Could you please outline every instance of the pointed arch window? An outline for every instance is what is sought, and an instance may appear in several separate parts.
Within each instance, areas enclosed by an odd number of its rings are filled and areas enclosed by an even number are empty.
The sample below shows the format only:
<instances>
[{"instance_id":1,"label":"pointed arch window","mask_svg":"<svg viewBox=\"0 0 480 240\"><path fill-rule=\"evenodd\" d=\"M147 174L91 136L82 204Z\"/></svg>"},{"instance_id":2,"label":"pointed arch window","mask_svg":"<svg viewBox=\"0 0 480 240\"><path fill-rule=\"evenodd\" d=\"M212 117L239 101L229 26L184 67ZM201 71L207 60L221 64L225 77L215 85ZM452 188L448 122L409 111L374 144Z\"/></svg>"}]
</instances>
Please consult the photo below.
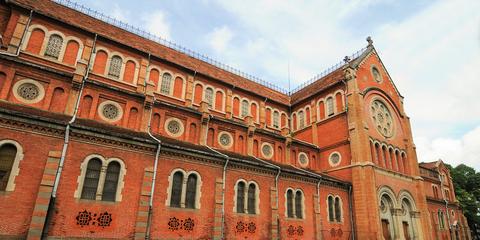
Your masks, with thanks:
<instances>
[{"instance_id":1,"label":"pointed arch window","mask_svg":"<svg viewBox=\"0 0 480 240\"><path fill-rule=\"evenodd\" d=\"M242 181L237 183L237 190L236 207L236 212L239 213L245 213L244 205L245 197L245 183Z\"/></svg>"},{"instance_id":2,"label":"pointed arch window","mask_svg":"<svg viewBox=\"0 0 480 240\"><path fill-rule=\"evenodd\" d=\"M172 207L180 207L181 205L181 199L183 184L183 174L180 172L176 172L173 176L172 188L171 192L170 205Z\"/></svg>"},{"instance_id":3,"label":"pointed arch window","mask_svg":"<svg viewBox=\"0 0 480 240\"><path fill-rule=\"evenodd\" d=\"M172 76L172 75L168 73L164 73L162 77L162 81L160 91L163 94L169 95L171 90Z\"/></svg>"},{"instance_id":4,"label":"pointed arch window","mask_svg":"<svg viewBox=\"0 0 480 240\"><path fill-rule=\"evenodd\" d=\"M8 181L10 177L15 159L17 154L17 148L12 144L5 144L1 146L0 147L0 191L5 191L7 187Z\"/></svg>"},{"instance_id":5,"label":"pointed arch window","mask_svg":"<svg viewBox=\"0 0 480 240\"><path fill-rule=\"evenodd\" d=\"M333 196L329 196L328 199L328 213L329 221L332 222L335 220L334 215L334 200Z\"/></svg>"},{"instance_id":6,"label":"pointed arch window","mask_svg":"<svg viewBox=\"0 0 480 240\"><path fill-rule=\"evenodd\" d=\"M63 38L60 36L56 34L52 34L49 38L45 52L44 56L48 56L53 58L58 59L62 48L63 42Z\"/></svg>"},{"instance_id":7,"label":"pointed arch window","mask_svg":"<svg viewBox=\"0 0 480 240\"><path fill-rule=\"evenodd\" d=\"M256 212L256 188L255 184L251 183L249 184L248 193L248 198L247 205L248 213L251 214L255 214Z\"/></svg>"},{"instance_id":8,"label":"pointed arch window","mask_svg":"<svg viewBox=\"0 0 480 240\"><path fill-rule=\"evenodd\" d=\"M341 200L339 196L335 196L335 197L330 195L327 200L328 204L328 218L330 222L336 222L338 223L342 222L342 205Z\"/></svg>"},{"instance_id":9,"label":"pointed arch window","mask_svg":"<svg viewBox=\"0 0 480 240\"><path fill-rule=\"evenodd\" d=\"M119 78L120 75L123 62L121 57L119 56L113 56L111 59L110 63L109 70L108 74L110 77Z\"/></svg>"},{"instance_id":10,"label":"pointed arch window","mask_svg":"<svg viewBox=\"0 0 480 240\"><path fill-rule=\"evenodd\" d=\"M86 199L95 200L99 181L102 164L101 160L97 158L92 158L88 163L84 181L83 183L83 187L81 197L82 199Z\"/></svg>"},{"instance_id":11,"label":"pointed arch window","mask_svg":"<svg viewBox=\"0 0 480 240\"><path fill-rule=\"evenodd\" d=\"M103 191L102 198L103 201L115 201L120 171L121 167L119 163L115 161L113 161L108 164Z\"/></svg>"},{"instance_id":12,"label":"pointed arch window","mask_svg":"<svg viewBox=\"0 0 480 240\"><path fill-rule=\"evenodd\" d=\"M293 211L294 206L294 202L293 189L292 191L291 189L287 191L287 217L292 218L294 218L294 209Z\"/></svg>"},{"instance_id":13,"label":"pointed arch window","mask_svg":"<svg viewBox=\"0 0 480 240\"><path fill-rule=\"evenodd\" d=\"M303 208L302 201L303 195L301 191L297 191L295 195L295 214L296 218L302 219L303 217Z\"/></svg>"},{"instance_id":14,"label":"pointed arch window","mask_svg":"<svg viewBox=\"0 0 480 240\"><path fill-rule=\"evenodd\" d=\"M341 206L341 202L339 197L336 197L335 200L335 218L336 222L341 222L342 216Z\"/></svg>"},{"instance_id":15,"label":"pointed arch window","mask_svg":"<svg viewBox=\"0 0 480 240\"><path fill-rule=\"evenodd\" d=\"M210 108L211 107L213 106L213 92L214 92L212 88L208 87L205 90L205 100L208 104Z\"/></svg>"},{"instance_id":16,"label":"pointed arch window","mask_svg":"<svg viewBox=\"0 0 480 240\"><path fill-rule=\"evenodd\" d=\"M195 208L195 204L197 187L197 176L194 174L190 174L188 177L187 181L186 196L186 208L190 208L193 209Z\"/></svg>"}]
</instances>

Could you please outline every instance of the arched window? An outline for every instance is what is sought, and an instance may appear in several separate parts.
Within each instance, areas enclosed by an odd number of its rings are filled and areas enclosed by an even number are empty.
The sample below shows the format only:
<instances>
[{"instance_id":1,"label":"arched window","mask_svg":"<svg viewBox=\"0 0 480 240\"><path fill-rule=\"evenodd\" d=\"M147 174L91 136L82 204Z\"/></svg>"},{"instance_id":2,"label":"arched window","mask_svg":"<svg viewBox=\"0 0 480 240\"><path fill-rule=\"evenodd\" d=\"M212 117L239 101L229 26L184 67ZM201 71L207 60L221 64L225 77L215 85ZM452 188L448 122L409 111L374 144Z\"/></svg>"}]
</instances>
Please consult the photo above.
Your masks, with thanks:
<instances>
[{"instance_id":1,"label":"arched window","mask_svg":"<svg viewBox=\"0 0 480 240\"><path fill-rule=\"evenodd\" d=\"M241 181L242 182L238 182L237 187L236 209L237 213L244 213L245 208L244 210L245 192L245 183Z\"/></svg>"},{"instance_id":2,"label":"arched window","mask_svg":"<svg viewBox=\"0 0 480 240\"><path fill-rule=\"evenodd\" d=\"M243 118L249 114L249 104L247 100L243 100L241 104L241 117Z\"/></svg>"},{"instance_id":3,"label":"arched window","mask_svg":"<svg viewBox=\"0 0 480 240\"><path fill-rule=\"evenodd\" d=\"M336 197L335 200L335 219L337 222L341 222L342 216L341 216L342 214L340 198L338 197Z\"/></svg>"},{"instance_id":4,"label":"arched window","mask_svg":"<svg viewBox=\"0 0 480 240\"><path fill-rule=\"evenodd\" d=\"M213 92L214 92L212 88L208 87L205 90L205 100L208 104L210 108L211 107L213 106Z\"/></svg>"},{"instance_id":5,"label":"arched window","mask_svg":"<svg viewBox=\"0 0 480 240\"><path fill-rule=\"evenodd\" d=\"M172 77L172 75L168 73L164 73L162 77L162 81L160 91L163 94L169 95L170 93Z\"/></svg>"},{"instance_id":6,"label":"arched window","mask_svg":"<svg viewBox=\"0 0 480 240\"><path fill-rule=\"evenodd\" d=\"M12 169L16 156L17 152L17 148L12 144L5 144L0 147L0 191L5 191L7 187L9 178L11 173Z\"/></svg>"},{"instance_id":7,"label":"arched window","mask_svg":"<svg viewBox=\"0 0 480 240\"><path fill-rule=\"evenodd\" d=\"M60 36L56 34L54 34L49 37L49 38L45 52L44 56L48 56L53 58L58 59L59 56L62 48L63 42L63 38Z\"/></svg>"},{"instance_id":8,"label":"arched window","mask_svg":"<svg viewBox=\"0 0 480 240\"><path fill-rule=\"evenodd\" d=\"M328 97L326 101L327 109L327 116L332 116L334 113L334 104L333 97L329 97L329 99Z\"/></svg>"},{"instance_id":9,"label":"arched window","mask_svg":"<svg viewBox=\"0 0 480 240\"><path fill-rule=\"evenodd\" d=\"M440 229L444 229L445 227L444 216L443 211L439 210L438 211L438 219L439 227Z\"/></svg>"},{"instance_id":10,"label":"arched window","mask_svg":"<svg viewBox=\"0 0 480 240\"><path fill-rule=\"evenodd\" d=\"M273 114L273 127L275 128L279 128L280 126L280 118L279 113L278 111L274 111Z\"/></svg>"},{"instance_id":11,"label":"arched window","mask_svg":"<svg viewBox=\"0 0 480 240\"><path fill-rule=\"evenodd\" d=\"M255 214L256 212L256 188L255 184L251 183L249 184L248 193L248 198L247 205L248 213L251 214Z\"/></svg>"},{"instance_id":12,"label":"arched window","mask_svg":"<svg viewBox=\"0 0 480 240\"><path fill-rule=\"evenodd\" d=\"M334 200L333 196L329 196L328 199L328 213L329 221L332 222L335 220L334 213Z\"/></svg>"},{"instance_id":13,"label":"arched window","mask_svg":"<svg viewBox=\"0 0 480 240\"><path fill-rule=\"evenodd\" d=\"M294 201L293 190L289 189L287 192L287 217L292 218L294 217L294 212L293 207L294 209Z\"/></svg>"},{"instance_id":14,"label":"arched window","mask_svg":"<svg viewBox=\"0 0 480 240\"><path fill-rule=\"evenodd\" d=\"M180 207L181 205L181 199L183 183L183 174L180 172L176 172L173 176L172 187L170 199L170 206L173 207Z\"/></svg>"},{"instance_id":15,"label":"arched window","mask_svg":"<svg viewBox=\"0 0 480 240\"><path fill-rule=\"evenodd\" d=\"M112 162L108 164L103 190L102 199L104 201L115 201L120 171L121 167L119 163L115 161L112 161Z\"/></svg>"},{"instance_id":16,"label":"arched window","mask_svg":"<svg viewBox=\"0 0 480 240\"><path fill-rule=\"evenodd\" d=\"M301 129L305 127L305 114L303 110L299 112L298 115L298 122L299 120L298 125L300 130Z\"/></svg>"},{"instance_id":17,"label":"arched window","mask_svg":"<svg viewBox=\"0 0 480 240\"><path fill-rule=\"evenodd\" d=\"M193 209L195 208L195 204L197 187L197 175L195 174L190 174L187 179L186 196L186 208L190 208Z\"/></svg>"},{"instance_id":18,"label":"arched window","mask_svg":"<svg viewBox=\"0 0 480 240\"><path fill-rule=\"evenodd\" d=\"M122 59L120 56L113 56L111 59L108 74L110 77L119 78L121 72L122 64L123 64Z\"/></svg>"},{"instance_id":19,"label":"arched window","mask_svg":"<svg viewBox=\"0 0 480 240\"><path fill-rule=\"evenodd\" d=\"M297 191L295 195L295 212L296 218L302 219L303 217L303 208L302 201L303 195L301 191Z\"/></svg>"},{"instance_id":20,"label":"arched window","mask_svg":"<svg viewBox=\"0 0 480 240\"><path fill-rule=\"evenodd\" d=\"M95 200L99 181L102 164L101 160L97 158L92 158L88 163L83 185L81 197L83 199L88 199Z\"/></svg>"}]
</instances>

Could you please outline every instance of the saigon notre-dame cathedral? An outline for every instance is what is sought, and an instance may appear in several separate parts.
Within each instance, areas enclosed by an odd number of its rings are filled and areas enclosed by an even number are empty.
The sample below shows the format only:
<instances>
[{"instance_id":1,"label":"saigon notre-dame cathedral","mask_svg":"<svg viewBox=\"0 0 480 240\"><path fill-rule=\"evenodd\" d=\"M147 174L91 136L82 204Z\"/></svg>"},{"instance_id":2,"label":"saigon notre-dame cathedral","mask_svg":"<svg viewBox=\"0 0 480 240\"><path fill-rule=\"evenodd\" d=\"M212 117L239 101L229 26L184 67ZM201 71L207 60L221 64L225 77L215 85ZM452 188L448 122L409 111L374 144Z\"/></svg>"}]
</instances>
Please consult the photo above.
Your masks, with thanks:
<instances>
[{"instance_id":1,"label":"saigon notre-dame cathedral","mask_svg":"<svg viewBox=\"0 0 480 240\"><path fill-rule=\"evenodd\" d=\"M173 44L168 44L67 0L0 0L0 238L9 239L349 239L471 239L467 223L456 199L450 175L442 161L418 164L409 118L404 110L403 98L368 37L366 47L305 86L294 91L285 92Z\"/></svg>"}]
</instances>

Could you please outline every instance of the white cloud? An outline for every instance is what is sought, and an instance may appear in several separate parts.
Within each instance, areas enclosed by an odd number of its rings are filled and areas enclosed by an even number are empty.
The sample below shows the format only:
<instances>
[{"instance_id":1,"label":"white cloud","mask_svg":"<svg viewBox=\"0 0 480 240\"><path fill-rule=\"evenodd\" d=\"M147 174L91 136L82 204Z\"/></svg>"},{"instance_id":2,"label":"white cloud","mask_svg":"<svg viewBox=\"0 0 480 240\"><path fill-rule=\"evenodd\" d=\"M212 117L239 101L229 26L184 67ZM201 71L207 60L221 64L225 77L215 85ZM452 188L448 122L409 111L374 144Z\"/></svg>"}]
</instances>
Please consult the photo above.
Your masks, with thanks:
<instances>
[{"instance_id":1,"label":"white cloud","mask_svg":"<svg viewBox=\"0 0 480 240\"><path fill-rule=\"evenodd\" d=\"M111 16L116 19L123 22L127 23L128 21L128 16L130 15L129 11L125 10L125 9L120 7L116 2L113 6L113 9L111 13Z\"/></svg>"},{"instance_id":2,"label":"white cloud","mask_svg":"<svg viewBox=\"0 0 480 240\"><path fill-rule=\"evenodd\" d=\"M164 12L160 10L156 10L156 11L146 14L143 18L142 16L142 21L144 24L143 28L153 34L163 38L166 39L171 40L171 36L170 25L166 18L166 14Z\"/></svg>"},{"instance_id":3,"label":"white cloud","mask_svg":"<svg viewBox=\"0 0 480 240\"><path fill-rule=\"evenodd\" d=\"M219 28L218 27L213 29L213 31L208 34L207 35L207 41L212 49L216 52L218 53L222 52L229 47L230 42L232 39L234 35L233 31L227 26L223 26Z\"/></svg>"},{"instance_id":4,"label":"white cloud","mask_svg":"<svg viewBox=\"0 0 480 240\"><path fill-rule=\"evenodd\" d=\"M427 162L434 161L441 159L445 162L455 166L463 163L474 168L478 171L480 171L480 125L468 132L460 138L436 138L431 140L426 138L416 138L417 154L419 157L419 162L422 161Z\"/></svg>"}]
</instances>

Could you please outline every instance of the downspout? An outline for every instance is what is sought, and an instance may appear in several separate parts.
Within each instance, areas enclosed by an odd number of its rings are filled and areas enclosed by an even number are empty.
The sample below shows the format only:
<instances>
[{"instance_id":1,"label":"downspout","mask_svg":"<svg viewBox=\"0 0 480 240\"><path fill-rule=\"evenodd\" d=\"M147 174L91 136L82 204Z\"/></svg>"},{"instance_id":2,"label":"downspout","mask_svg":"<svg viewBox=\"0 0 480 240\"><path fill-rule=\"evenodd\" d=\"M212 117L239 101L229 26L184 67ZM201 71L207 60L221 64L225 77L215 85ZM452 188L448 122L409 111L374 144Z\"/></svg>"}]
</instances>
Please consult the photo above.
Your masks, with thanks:
<instances>
[{"instance_id":1,"label":"downspout","mask_svg":"<svg viewBox=\"0 0 480 240\"><path fill-rule=\"evenodd\" d=\"M206 144L205 144L206 147L212 151L218 154L226 159L225 163L223 167L222 178L222 204L221 231L221 239L224 239L225 233L225 196L226 176L226 171L228 164L230 160L230 157L212 148ZM206 128L207 133L206 134L206 143L208 142L208 127L209 121L207 121ZM214 116L210 115L209 114L209 119Z\"/></svg>"},{"instance_id":2,"label":"downspout","mask_svg":"<svg viewBox=\"0 0 480 240\"><path fill-rule=\"evenodd\" d=\"M148 214L147 220L146 229L145 239L150 239L150 232L151 224L153 213L153 204L155 189L155 187L157 172L159 157L161 151L161 147L162 141L154 136L151 132L151 121L153 114L153 109L155 102L155 96L154 96L149 118L147 129L148 134L153 140L157 142L157 150L155 156L153 173L151 185ZM149 52L148 58L148 62L146 70L148 73L148 69L150 65L151 55ZM145 85L147 84L145 80Z\"/></svg>"},{"instance_id":3,"label":"downspout","mask_svg":"<svg viewBox=\"0 0 480 240\"><path fill-rule=\"evenodd\" d=\"M86 79L87 79L89 74L92 60L92 56L95 50L96 42L97 38L97 34L95 34L94 40L86 72L82 80L82 81L75 105L75 107L72 118L67 124L65 131L64 143L63 146L61 156L57 170L51 196L50 203L47 209L47 214L43 231L42 232L42 236L45 237L48 233L49 223L53 214L54 209L56 200L56 195L60 179L63 169L65 159L68 148L70 135L70 129L71 125L75 122L77 116L84 87Z\"/></svg>"},{"instance_id":4,"label":"downspout","mask_svg":"<svg viewBox=\"0 0 480 240\"><path fill-rule=\"evenodd\" d=\"M353 216L353 211L352 206L353 202L352 187L350 184L349 189L349 209L351 225L352 239L353 240L355 240L356 237L355 232L356 234L355 225L355 218Z\"/></svg>"},{"instance_id":5,"label":"downspout","mask_svg":"<svg viewBox=\"0 0 480 240\"><path fill-rule=\"evenodd\" d=\"M14 54L7 52L0 52L0 54L10 56L16 57L20 54L20 50L22 47L24 40L26 32L27 32L30 25L33 13L33 9L31 10L30 11L29 18L26 25L24 30L22 34L22 38L21 39L18 47L15 54Z\"/></svg>"},{"instance_id":6,"label":"downspout","mask_svg":"<svg viewBox=\"0 0 480 240\"><path fill-rule=\"evenodd\" d=\"M439 174L439 178L441 187L442 196L445 203L445 208L446 212L447 220L449 226L449 230L450 238L453 239L452 230L450 219L448 205L448 201L445 195L445 189L444 191L443 181L441 175L442 174ZM445 177L447 177L446 175Z\"/></svg>"}]
</instances>

